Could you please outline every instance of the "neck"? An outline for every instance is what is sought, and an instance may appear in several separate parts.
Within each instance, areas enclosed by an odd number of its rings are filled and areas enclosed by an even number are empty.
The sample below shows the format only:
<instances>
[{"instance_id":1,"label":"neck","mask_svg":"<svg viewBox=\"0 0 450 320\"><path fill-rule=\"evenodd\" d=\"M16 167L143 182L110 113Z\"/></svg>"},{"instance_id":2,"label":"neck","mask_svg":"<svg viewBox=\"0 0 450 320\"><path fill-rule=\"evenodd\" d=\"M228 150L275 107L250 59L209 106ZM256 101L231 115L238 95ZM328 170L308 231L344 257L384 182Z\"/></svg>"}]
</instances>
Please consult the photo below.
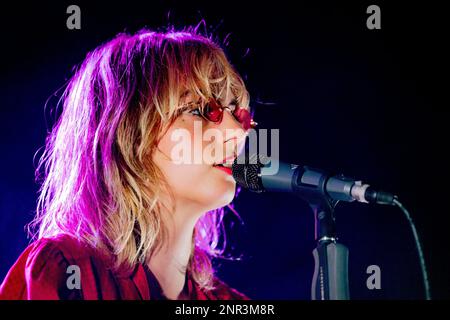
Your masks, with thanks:
<instances>
[{"instance_id":1,"label":"neck","mask_svg":"<svg viewBox=\"0 0 450 320\"><path fill-rule=\"evenodd\" d=\"M184 205L177 204L174 212L162 212L163 217L170 217L170 219L163 219L168 232L168 239L159 250L153 253L149 263L149 267L157 279L164 294L168 299L175 300L185 298L182 292L185 282L186 271L189 261L191 251L193 231L196 223L202 214L198 209L193 208L188 205Z\"/></svg>"}]
</instances>

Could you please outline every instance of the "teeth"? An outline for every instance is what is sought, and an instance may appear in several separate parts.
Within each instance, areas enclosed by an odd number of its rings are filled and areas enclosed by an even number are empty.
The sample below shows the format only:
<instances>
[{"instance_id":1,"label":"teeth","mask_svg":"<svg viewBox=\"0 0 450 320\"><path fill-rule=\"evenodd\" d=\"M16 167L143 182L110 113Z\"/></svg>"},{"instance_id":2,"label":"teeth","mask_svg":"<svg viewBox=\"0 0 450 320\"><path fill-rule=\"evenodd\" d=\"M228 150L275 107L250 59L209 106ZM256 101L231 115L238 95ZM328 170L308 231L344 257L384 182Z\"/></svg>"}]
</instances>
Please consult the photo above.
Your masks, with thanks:
<instances>
[{"instance_id":1,"label":"teeth","mask_svg":"<svg viewBox=\"0 0 450 320\"><path fill-rule=\"evenodd\" d=\"M224 163L220 164L216 164L213 166L218 166L230 168L232 167L232 164L230 163Z\"/></svg>"}]
</instances>

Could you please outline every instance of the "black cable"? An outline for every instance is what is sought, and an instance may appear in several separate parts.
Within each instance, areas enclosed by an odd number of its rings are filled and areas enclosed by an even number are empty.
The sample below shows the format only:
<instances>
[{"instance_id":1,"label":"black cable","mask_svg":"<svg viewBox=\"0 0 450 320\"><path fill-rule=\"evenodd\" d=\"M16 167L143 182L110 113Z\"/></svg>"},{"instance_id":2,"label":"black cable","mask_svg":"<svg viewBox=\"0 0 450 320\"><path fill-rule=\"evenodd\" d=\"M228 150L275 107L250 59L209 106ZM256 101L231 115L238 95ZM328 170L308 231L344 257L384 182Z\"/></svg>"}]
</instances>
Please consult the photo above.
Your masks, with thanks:
<instances>
[{"instance_id":1,"label":"black cable","mask_svg":"<svg viewBox=\"0 0 450 320\"><path fill-rule=\"evenodd\" d=\"M416 228L408 211L396 198L393 201L394 204L402 210L408 220L413 233L419 258L422 273L425 292L426 300L431 300L430 288L429 284L427 271L422 249L421 245Z\"/></svg>"}]
</instances>

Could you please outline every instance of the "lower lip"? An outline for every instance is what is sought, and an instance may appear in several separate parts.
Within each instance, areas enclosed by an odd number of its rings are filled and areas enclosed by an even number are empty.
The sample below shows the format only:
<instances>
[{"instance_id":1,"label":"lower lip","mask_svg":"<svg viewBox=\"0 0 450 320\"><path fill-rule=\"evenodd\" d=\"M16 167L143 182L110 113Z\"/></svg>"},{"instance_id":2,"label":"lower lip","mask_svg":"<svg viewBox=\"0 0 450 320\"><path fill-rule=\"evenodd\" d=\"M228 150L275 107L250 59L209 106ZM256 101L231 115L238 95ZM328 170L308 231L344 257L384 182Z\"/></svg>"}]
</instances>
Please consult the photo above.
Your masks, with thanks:
<instances>
[{"instance_id":1,"label":"lower lip","mask_svg":"<svg viewBox=\"0 0 450 320\"><path fill-rule=\"evenodd\" d=\"M214 166L214 168L221 170L230 175L232 175L232 169L227 167L219 166Z\"/></svg>"}]
</instances>

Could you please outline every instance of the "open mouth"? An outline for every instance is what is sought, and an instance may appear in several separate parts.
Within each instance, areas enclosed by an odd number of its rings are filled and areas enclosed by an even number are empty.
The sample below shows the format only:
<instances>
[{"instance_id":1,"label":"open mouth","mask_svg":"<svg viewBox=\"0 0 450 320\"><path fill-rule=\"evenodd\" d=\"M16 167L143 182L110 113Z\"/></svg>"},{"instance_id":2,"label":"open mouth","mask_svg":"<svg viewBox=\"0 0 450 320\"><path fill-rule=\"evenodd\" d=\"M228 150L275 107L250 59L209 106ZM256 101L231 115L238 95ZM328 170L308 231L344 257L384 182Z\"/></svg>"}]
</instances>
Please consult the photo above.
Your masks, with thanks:
<instances>
[{"instance_id":1,"label":"open mouth","mask_svg":"<svg viewBox=\"0 0 450 320\"><path fill-rule=\"evenodd\" d=\"M232 164L228 163L227 163L224 163L220 164L215 164L212 166L217 167L223 167L230 168L231 170Z\"/></svg>"},{"instance_id":2,"label":"open mouth","mask_svg":"<svg viewBox=\"0 0 450 320\"><path fill-rule=\"evenodd\" d=\"M229 156L222 159L220 163L217 163L212 166L230 175L232 175L232 165L236 157L236 154L232 155L234 156Z\"/></svg>"},{"instance_id":3,"label":"open mouth","mask_svg":"<svg viewBox=\"0 0 450 320\"><path fill-rule=\"evenodd\" d=\"M231 170L232 164L230 163L220 163L222 164L217 164L213 165L213 167L223 171L230 175L232 175L232 168Z\"/></svg>"}]
</instances>

